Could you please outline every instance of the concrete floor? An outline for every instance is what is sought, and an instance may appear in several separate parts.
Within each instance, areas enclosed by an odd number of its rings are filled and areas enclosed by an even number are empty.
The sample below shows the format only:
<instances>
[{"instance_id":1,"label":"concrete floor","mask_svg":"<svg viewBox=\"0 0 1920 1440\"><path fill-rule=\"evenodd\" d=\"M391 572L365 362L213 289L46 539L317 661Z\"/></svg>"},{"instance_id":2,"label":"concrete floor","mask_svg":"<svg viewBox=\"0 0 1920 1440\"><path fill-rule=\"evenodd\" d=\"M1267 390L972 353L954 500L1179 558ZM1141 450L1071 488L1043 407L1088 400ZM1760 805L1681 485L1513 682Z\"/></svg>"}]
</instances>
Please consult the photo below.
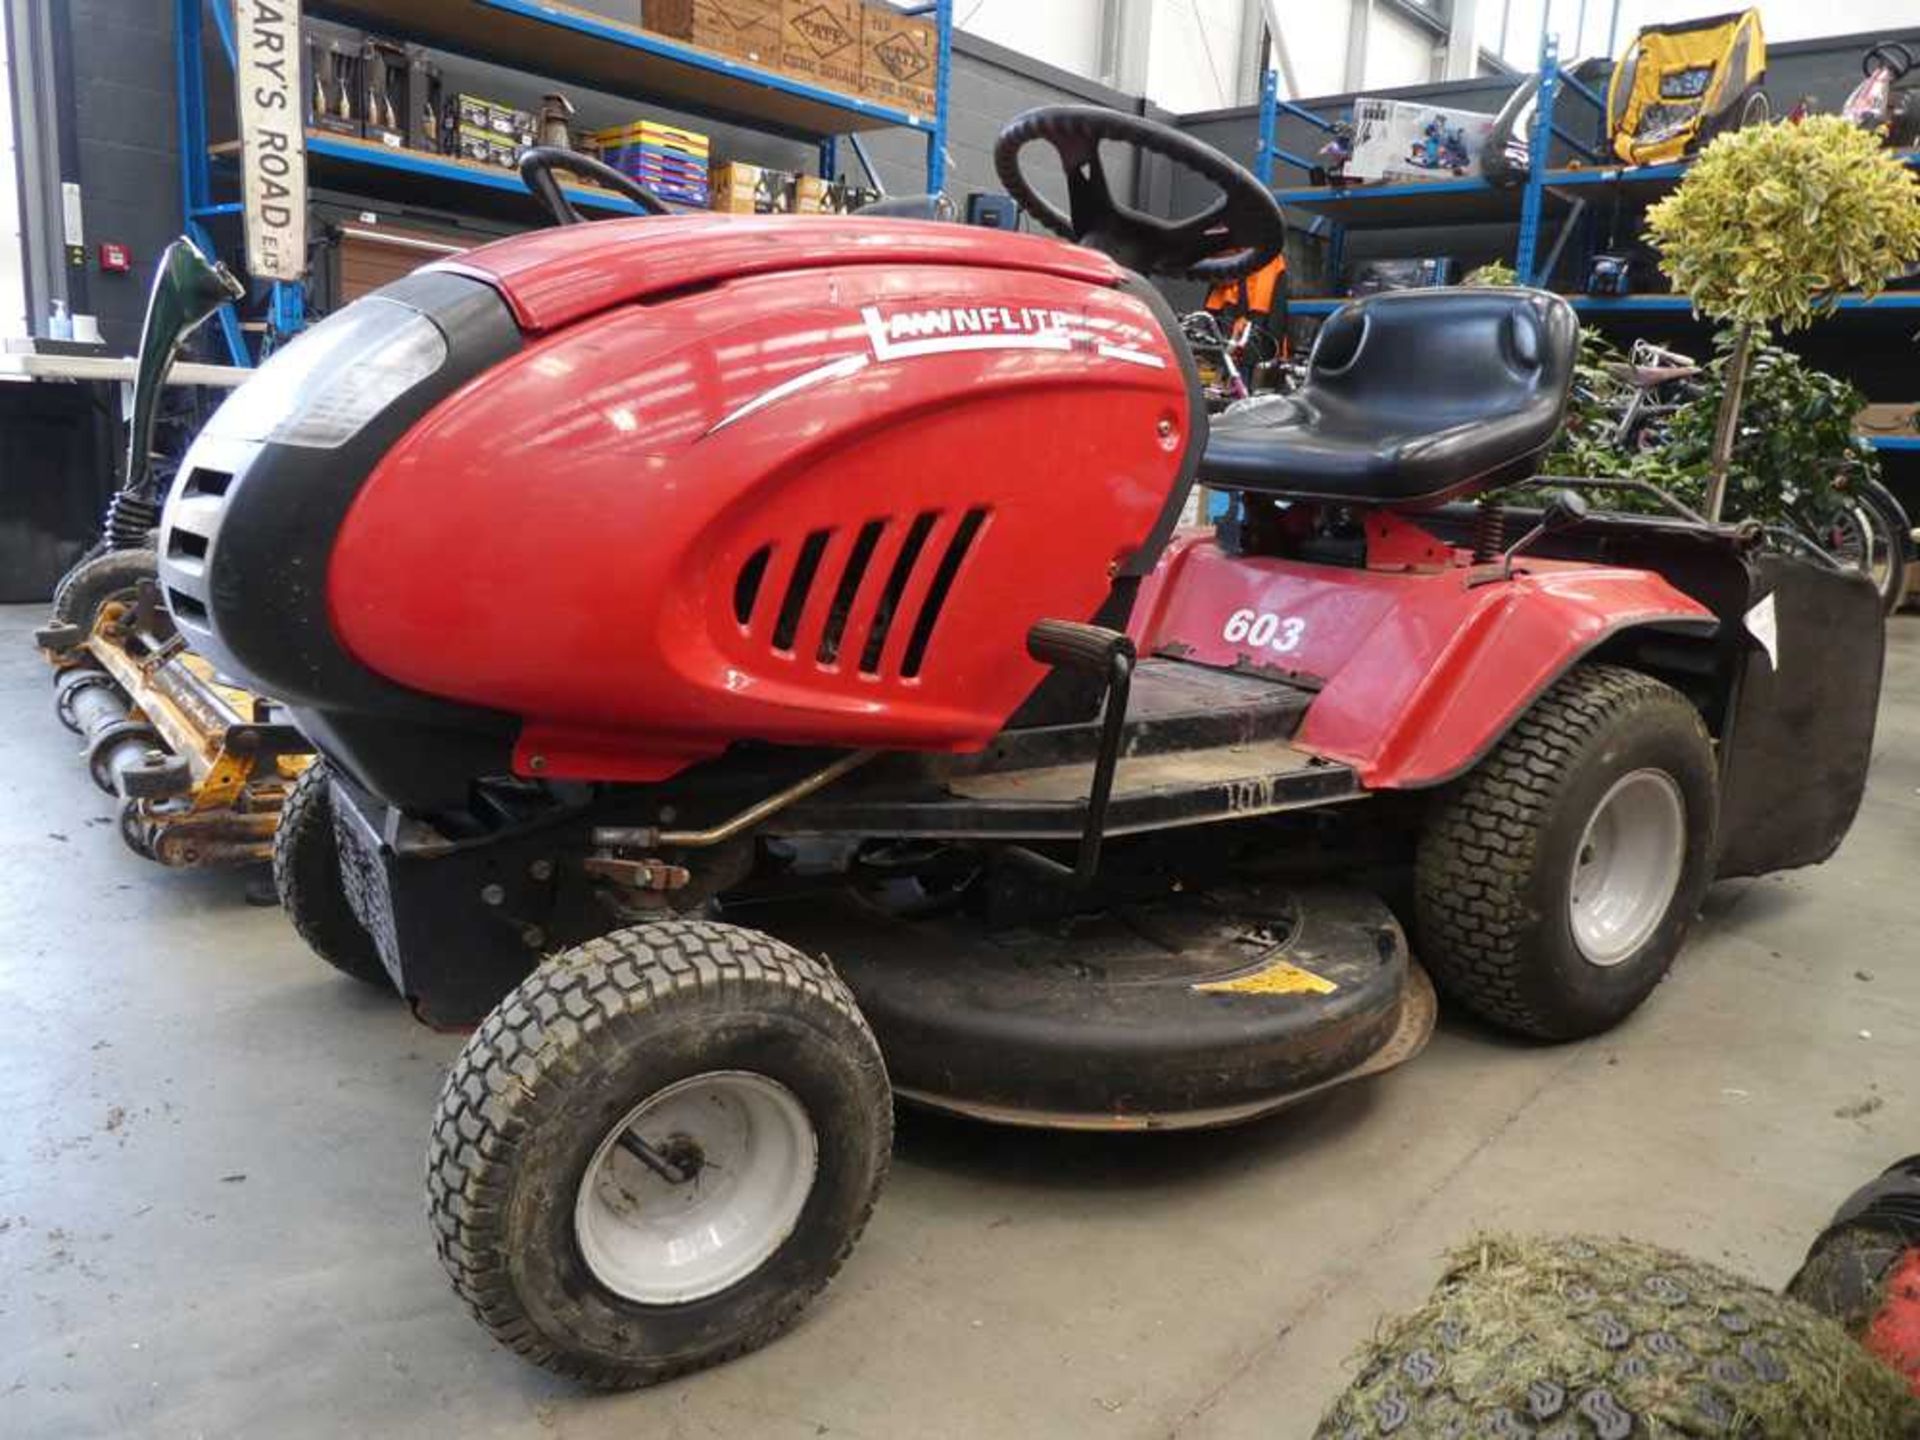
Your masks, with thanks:
<instances>
[{"instance_id":1,"label":"concrete floor","mask_svg":"<svg viewBox=\"0 0 1920 1440\"><path fill-rule=\"evenodd\" d=\"M1782 1283L1837 1200L1873 1170L1920 1146L1920 898L1920 618L1896 622L1874 773L1860 821L1838 858L1820 870L1721 886L1673 979L1617 1034L1566 1049L1523 1048L1450 1021L1412 1067L1235 1133L1106 1140L1010 1133L904 1115L891 1185L868 1234L836 1284L793 1335L760 1354L648 1394L587 1397L493 1347L447 1290L422 1219L422 1150L442 1068L460 1042L416 1027L401 1006L335 976L307 954L276 910L247 907L239 875L168 873L127 853L50 708L48 679L26 640L37 611L0 609L0 1282L0 1432L10 1436L347 1434L610 1437L1304 1437L1378 1313L1424 1295L1442 1249L1485 1227L1629 1231Z\"/></svg>"}]
</instances>

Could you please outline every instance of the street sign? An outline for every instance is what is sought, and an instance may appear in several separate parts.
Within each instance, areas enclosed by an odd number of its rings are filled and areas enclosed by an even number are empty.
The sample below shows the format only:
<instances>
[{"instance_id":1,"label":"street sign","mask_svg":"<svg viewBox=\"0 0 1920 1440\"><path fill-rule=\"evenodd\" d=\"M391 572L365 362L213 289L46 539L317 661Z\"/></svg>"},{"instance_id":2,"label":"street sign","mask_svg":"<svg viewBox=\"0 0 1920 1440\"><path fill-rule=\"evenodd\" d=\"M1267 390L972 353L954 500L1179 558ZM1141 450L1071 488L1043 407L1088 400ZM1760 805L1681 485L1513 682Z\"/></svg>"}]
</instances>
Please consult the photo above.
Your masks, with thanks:
<instances>
[{"instance_id":1,"label":"street sign","mask_svg":"<svg viewBox=\"0 0 1920 1440\"><path fill-rule=\"evenodd\" d=\"M236 0L237 104L241 143L242 186L248 272L255 279L298 281L306 269L306 176L301 84L301 17L299 0Z\"/></svg>"}]
</instances>

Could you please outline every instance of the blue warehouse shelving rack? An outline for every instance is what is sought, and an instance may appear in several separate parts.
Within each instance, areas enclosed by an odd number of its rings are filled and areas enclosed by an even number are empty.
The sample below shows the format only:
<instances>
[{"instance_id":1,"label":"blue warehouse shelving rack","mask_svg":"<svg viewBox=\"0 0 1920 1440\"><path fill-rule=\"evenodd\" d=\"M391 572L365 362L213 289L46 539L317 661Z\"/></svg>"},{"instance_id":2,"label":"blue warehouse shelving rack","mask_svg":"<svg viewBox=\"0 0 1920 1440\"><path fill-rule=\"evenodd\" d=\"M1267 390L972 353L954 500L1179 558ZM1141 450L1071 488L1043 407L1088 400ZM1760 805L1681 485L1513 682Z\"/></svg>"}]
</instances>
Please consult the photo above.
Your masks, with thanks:
<instances>
[{"instance_id":1,"label":"blue warehouse shelving rack","mask_svg":"<svg viewBox=\"0 0 1920 1440\"><path fill-rule=\"evenodd\" d=\"M1275 136L1281 116L1290 116L1324 133L1333 131L1335 118L1279 97L1277 75L1270 70L1263 79L1255 167L1294 217L1308 216L1311 232L1327 238L1333 271L1337 272L1347 230L1501 224L1518 226L1512 262L1522 284L1547 284L1588 203L1602 199L1648 201L1670 191L1686 173L1690 161L1630 168L1606 162L1599 137L1605 128L1605 98L1561 64L1555 35L1543 31L1539 54L1540 84L1535 103L1527 176L1522 183L1502 187L1480 178L1333 187L1287 188L1274 185L1280 167L1310 170L1315 162L1280 147ZM1682 294L1645 294L1614 299L1572 294L1566 297L1576 310L1594 317L1691 314L1691 301ZM1841 296L1834 321L1874 317L1907 324L1920 319L1920 292L1886 291L1870 299L1856 295ZM1292 298L1289 312L1299 316L1325 316L1346 302L1339 298ZM1920 452L1920 438L1875 436L1870 442L1882 450ZM1569 112L1576 103L1587 107L1591 139L1583 138ZM1905 163L1920 169L1920 150L1903 153ZM1556 148L1580 164L1552 164ZM1558 236L1547 245L1548 229L1558 221Z\"/></svg>"},{"instance_id":2,"label":"blue warehouse shelving rack","mask_svg":"<svg viewBox=\"0 0 1920 1440\"><path fill-rule=\"evenodd\" d=\"M938 192L945 184L947 119L952 59L953 0L895 5L903 13L931 17L937 28L936 102L932 114L922 115L828 89L548 0L309 0L305 10L316 17L362 25L411 42L529 73L553 84L576 85L818 145L823 176L837 174L837 145L846 136L865 165L861 132L901 127L925 135L927 190ZM221 196L236 187L220 171L209 127L206 27L210 22L229 71L236 55L231 0L175 0L175 36L183 209L189 234L210 253L216 250L207 222L240 214L239 201ZM428 192L451 211L499 192L523 193L518 177L506 170L311 130L307 136L308 177L356 193ZM275 282L269 296L267 322L270 342L299 330L306 316L303 286ZM231 306L217 318L231 362L248 366L255 358ZM605 212L637 213L631 202L601 189L563 186L575 204Z\"/></svg>"}]
</instances>

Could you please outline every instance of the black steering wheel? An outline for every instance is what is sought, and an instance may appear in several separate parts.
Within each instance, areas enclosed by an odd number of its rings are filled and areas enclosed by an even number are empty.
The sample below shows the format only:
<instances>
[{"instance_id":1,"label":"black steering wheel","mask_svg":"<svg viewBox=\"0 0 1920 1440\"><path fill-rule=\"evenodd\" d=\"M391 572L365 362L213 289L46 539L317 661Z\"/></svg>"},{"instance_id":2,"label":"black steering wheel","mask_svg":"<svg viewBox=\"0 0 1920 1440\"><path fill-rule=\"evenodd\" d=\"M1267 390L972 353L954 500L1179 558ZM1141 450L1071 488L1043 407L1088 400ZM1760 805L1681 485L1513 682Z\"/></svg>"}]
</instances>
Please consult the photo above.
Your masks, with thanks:
<instances>
[{"instance_id":1,"label":"black steering wheel","mask_svg":"<svg viewBox=\"0 0 1920 1440\"><path fill-rule=\"evenodd\" d=\"M1272 192L1244 167L1189 135L1144 118L1095 106L1050 106L1018 115L1000 134L993 153L998 177L1010 195L1042 225L1072 240L1101 251L1138 272L1216 284L1242 278L1266 266L1285 249L1285 214ZM1099 155L1102 140L1125 143L1168 160L1216 185L1223 194L1203 211L1171 222L1141 213L1115 198ZM1025 146L1043 140L1058 152L1067 181L1071 215L1064 214L1035 191L1020 161Z\"/></svg>"},{"instance_id":2,"label":"black steering wheel","mask_svg":"<svg viewBox=\"0 0 1920 1440\"><path fill-rule=\"evenodd\" d=\"M559 226L583 223L584 218L566 197L553 173L559 170L620 194L631 200L647 214L656 216L671 214L670 207L658 196L619 171L594 158L560 147L531 147L520 155L518 167L522 180Z\"/></svg>"}]
</instances>

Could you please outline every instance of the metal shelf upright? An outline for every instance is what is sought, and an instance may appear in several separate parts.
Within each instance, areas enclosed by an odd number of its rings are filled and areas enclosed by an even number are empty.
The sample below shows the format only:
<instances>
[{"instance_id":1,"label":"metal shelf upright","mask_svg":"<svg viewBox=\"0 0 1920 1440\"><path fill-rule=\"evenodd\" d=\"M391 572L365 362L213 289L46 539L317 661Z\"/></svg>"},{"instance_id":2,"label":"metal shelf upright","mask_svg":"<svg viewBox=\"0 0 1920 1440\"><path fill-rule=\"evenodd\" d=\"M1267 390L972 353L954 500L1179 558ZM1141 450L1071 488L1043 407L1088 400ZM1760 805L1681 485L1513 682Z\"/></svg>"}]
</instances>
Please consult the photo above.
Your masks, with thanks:
<instances>
[{"instance_id":1,"label":"metal shelf upright","mask_svg":"<svg viewBox=\"0 0 1920 1440\"><path fill-rule=\"evenodd\" d=\"M1544 143L1530 143L1528 171L1522 184L1502 186L1474 177L1343 187L1276 188L1276 195L1288 208L1326 223L1336 267L1347 229L1513 222L1520 228L1513 261L1523 283L1533 283L1541 268L1537 252L1557 172L1550 167L1550 146L1555 139L1588 160L1599 158L1596 148L1563 125L1558 114L1567 93L1578 95L1604 116L1605 99L1560 64L1556 35L1543 30L1539 61L1541 78L1530 134ZM1313 161L1280 147L1275 136L1281 116L1291 116L1327 133L1334 133L1337 122L1278 96L1278 75L1270 69L1263 79L1255 173L1272 188L1279 163L1306 171L1317 167Z\"/></svg>"},{"instance_id":2,"label":"metal shelf upright","mask_svg":"<svg viewBox=\"0 0 1920 1440\"><path fill-rule=\"evenodd\" d=\"M1575 94L1604 118L1606 99L1560 63L1557 35L1543 29L1539 61L1541 78L1531 129L1528 170L1523 184L1503 187L1475 178L1335 187L1274 189L1288 210L1313 217L1315 232L1327 225L1335 269L1347 228L1426 227L1511 222L1519 226L1512 262L1522 284L1548 283L1565 240L1558 241L1543 260L1539 252L1551 205L1559 203L1569 218L1577 217L1588 196L1605 192L1640 201L1669 192L1689 170L1690 160L1634 167L1611 164L1598 148L1575 135L1562 122L1565 97ZM1315 162L1279 147L1275 137L1281 116L1289 116L1332 133L1335 121L1278 96L1278 76L1270 69L1263 80L1255 171L1270 188L1279 163L1308 171ZM1651 294L1608 299L1578 295L1568 297L1578 310L1595 315L1691 312L1691 302L1685 295ZM1886 292L1872 299L1844 296L1838 306L1840 314L1907 310L1920 303L1920 293ZM1344 301L1330 296L1292 299L1290 312L1306 316L1330 314ZM1550 163L1554 139L1581 157L1585 164L1559 167ZM1905 164L1920 169L1920 150L1902 154Z\"/></svg>"},{"instance_id":3,"label":"metal shelf upright","mask_svg":"<svg viewBox=\"0 0 1920 1440\"><path fill-rule=\"evenodd\" d=\"M945 188L954 0L894 5L902 14L931 17L935 24L935 105L930 116L835 91L550 0L308 0L308 12L377 28L412 41L541 77L816 144L824 176L838 172L837 141L846 135L872 175L859 131L908 128L925 135L927 190ZM229 70L237 58L232 0L174 0L182 207L187 232L207 253L217 253L208 222L241 214L240 202L216 197L215 152L208 126L205 21L210 16ZM506 171L493 172L444 156L365 145L310 133L308 154L351 191L355 175L374 188L401 180L447 186L448 209L518 185ZM305 323L304 286L275 281L267 297L268 341L291 335ZM251 365L255 358L232 306L217 316L223 343L233 364ZM570 187L575 202L617 212L634 210L629 202L590 187Z\"/></svg>"}]
</instances>

